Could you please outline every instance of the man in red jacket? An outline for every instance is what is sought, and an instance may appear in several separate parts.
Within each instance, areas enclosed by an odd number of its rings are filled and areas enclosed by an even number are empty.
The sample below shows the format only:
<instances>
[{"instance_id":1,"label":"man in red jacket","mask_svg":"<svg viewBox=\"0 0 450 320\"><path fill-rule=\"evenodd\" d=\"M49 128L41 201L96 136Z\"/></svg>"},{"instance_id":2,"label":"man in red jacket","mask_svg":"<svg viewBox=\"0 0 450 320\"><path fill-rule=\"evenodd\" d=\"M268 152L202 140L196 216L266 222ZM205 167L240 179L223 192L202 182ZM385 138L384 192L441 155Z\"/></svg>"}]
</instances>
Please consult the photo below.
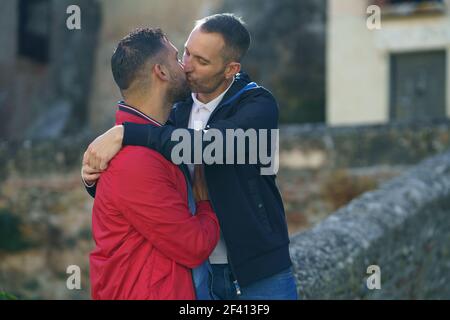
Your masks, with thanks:
<instances>
[{"instance_id":1,"label":"man in red jacket","mask_svg":"<svg viewBox=\"0 0 450 320\"><path fill-rule=\"evenodd\" d=\"M155 151L143 147L129 146L122 149L99 179L93 210L92 227L96 246L90 255L90 273L93 299L196 299L191 269L201 265L213 251L219 239L219 227L217 219L210 205L202 177L196 176L193 194L196 199L196 215L192 215L188 207L189 185L182 170ZM174 102L183 99L189 92L182 66L179 62L177 50L159 29L140 29L121 40L111 60L112 73L125 101L118 104L116 123L130 122L160 126L166 122Z\"/></svg>"}]
</instances>

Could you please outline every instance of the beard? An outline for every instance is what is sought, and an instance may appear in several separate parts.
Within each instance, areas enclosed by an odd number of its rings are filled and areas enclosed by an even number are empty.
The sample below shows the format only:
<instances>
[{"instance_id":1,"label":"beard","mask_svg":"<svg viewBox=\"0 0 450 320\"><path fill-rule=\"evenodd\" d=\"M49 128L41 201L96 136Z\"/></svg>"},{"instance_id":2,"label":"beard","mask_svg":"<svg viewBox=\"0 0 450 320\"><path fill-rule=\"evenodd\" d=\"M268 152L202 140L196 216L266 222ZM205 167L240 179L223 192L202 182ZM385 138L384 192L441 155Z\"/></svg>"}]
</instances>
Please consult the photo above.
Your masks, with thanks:
<instances>
[{"instance_id":1,"label":"beard","mask_svg":"<svg viewBox=\"0 0 450 320\"><path fill-rule=\"evenodd\" d=\"M225 80L224 75L223 73L225 69L224 69L209 78L201 81L198 80L188 81L189 86L192 92L196 93L207 94L214 92Z\"/></svg>"},{"instance_id":2,"label":"beard","mask_svg":"<svg viewBox=\"0 0 450 320\"><path fill-rule=\"evenodd\" d=\"M190 95L191 91L185 78L180 76L181 77L177 77L173 78L173 81L171 86L167 93L167 100L172 104L173 104L177 102L186 100Z\"/></svg>"}]
</instances>

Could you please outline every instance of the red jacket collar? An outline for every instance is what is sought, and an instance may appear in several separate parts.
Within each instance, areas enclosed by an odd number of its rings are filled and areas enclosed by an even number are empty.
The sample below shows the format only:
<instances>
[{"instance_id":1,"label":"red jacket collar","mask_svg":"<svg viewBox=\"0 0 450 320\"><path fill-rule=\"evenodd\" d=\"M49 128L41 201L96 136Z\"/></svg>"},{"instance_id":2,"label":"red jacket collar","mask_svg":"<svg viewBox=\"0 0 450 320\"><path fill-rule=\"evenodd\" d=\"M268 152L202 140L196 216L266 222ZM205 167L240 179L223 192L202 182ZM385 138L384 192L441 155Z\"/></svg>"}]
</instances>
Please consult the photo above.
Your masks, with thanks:
<instances>
[{"instance_id":1,"label":"red jacket collar","mask_svg":"<svg viewBox=\"0 0 450 320\"><path fill-rule=\"evenodd\" d=\"M155 126L162 126L162 124L143 113L135 108L128 105L123 102L118 102L118 109L116 112L116 125L121 124L125 122L130 122L140 124L151 124Z\"/></svg>"}]
</instances>

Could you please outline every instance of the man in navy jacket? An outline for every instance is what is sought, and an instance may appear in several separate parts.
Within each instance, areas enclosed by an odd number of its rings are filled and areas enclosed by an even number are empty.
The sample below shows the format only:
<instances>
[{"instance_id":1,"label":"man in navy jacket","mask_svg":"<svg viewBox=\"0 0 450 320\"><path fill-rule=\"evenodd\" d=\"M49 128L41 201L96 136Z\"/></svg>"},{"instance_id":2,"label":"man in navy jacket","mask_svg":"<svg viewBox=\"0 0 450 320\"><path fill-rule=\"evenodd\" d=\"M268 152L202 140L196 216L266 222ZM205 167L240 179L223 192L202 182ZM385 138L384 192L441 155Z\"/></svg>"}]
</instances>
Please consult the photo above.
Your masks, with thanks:
<instances>
[{"instance_id":1,"label":"man in navy jacket","mask_svg":"<svg viewBox=\"0 0 450 320\"><path fill-rule=\"evenodd\" d=\"M250 46L250 35L240 19L230 14L218 14L198 21L185 46L183 62L188 82L193 93L191 98L175 105L168 122L162 128L128 123L113 128L95 140L86 151L83 163L83 180L92 183L92 187L87 187L89 194L95 196L95 181L110 161L123 145L134 145L145 146L159 152L172 162L172 151L178 143L172 139L173 131L184 127L193 141L195 133L194 127L199 125L203 133L212 129L219 130L225 138L227 129L268 130L278 128L278 105L270 92L254 83L244 74L240 72L240 62ZM289 238L282 199L275 181L275 174L261 175L263 164L246 162L245 164L212 164L203 166L211 203L220 223L221 239L216 251L210 258L213 274L211 293L219 299L298 299L289 251ZM251 146L246 143L245 150L247 157ZM203 141L202 151L209 143ZM191 155L197 146L193 142Z\"/></svg>"}]
</instances>

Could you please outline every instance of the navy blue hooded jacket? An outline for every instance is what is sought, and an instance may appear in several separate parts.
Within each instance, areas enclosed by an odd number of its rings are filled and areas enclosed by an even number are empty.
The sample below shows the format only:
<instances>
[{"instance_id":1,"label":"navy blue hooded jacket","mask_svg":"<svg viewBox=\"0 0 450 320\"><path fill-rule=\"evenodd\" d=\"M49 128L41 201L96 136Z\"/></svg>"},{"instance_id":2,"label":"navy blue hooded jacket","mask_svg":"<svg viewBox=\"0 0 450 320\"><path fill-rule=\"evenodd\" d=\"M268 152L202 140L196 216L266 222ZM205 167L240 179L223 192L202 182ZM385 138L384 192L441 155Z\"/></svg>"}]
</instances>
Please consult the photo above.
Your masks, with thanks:
<instances>
[{"instance_id":1,"label":"navy blue hooded jacket","mask_svg":"<svg viewBox=\"0 0 450 320\"><path fill-rule=\"evenodd\" d=\"M261 163L250 164L247 157L246 164L220 164L204 165L205 175L210 200L219 220L222 233L227 249L229 265L235 278L240 286L246 286L284 270L291 266L289 251L289 238L282 199L276 184L275 175L261 175ZM206 129L216 129L221 130L225 141L225 129L278 129L278 106L272 94L267 90L254 84L250 84L250 79L244 74L239 74L221 102L210 116ZM162 127L125 123L123 145L132 145L145 146L157 151L170 160L173 149L178 142L171 140L172 132L178 128L187 128L193 102L191 98L186 101L176 104L166 125ZM95 188L88 188L90 195L95 196ZM245 147L246 155L251 146L247 143ZM194 131L188 130L193 142ZM203 142L203 148L209 143ZM192 143L191 155L194 155Z\"/></svg>"}]
</instances>

